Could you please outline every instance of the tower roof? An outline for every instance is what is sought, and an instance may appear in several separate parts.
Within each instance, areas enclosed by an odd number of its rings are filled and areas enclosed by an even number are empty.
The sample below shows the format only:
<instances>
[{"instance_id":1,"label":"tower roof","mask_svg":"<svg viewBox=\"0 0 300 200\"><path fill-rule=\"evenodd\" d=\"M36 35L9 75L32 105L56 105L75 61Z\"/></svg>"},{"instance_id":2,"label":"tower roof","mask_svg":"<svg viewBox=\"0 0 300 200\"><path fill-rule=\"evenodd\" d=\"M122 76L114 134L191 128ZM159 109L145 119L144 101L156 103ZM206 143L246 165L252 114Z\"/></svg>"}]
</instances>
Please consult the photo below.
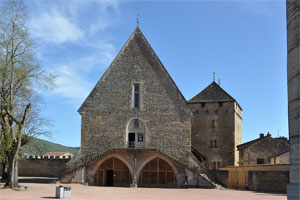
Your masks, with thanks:
<instances>
[{"instance_id":1,"label":"tower roof","mask_svg":"<svg viewBox=\"0 0 300 200\"><path fill-rule=\"evenodd\" d=\"M208 102L231 102L235 101L236 103L236 100L232 97L222 88L214 81L209 85L207 87L194 97L188 101L189 103Z\"/></svg>"}]
</instances>

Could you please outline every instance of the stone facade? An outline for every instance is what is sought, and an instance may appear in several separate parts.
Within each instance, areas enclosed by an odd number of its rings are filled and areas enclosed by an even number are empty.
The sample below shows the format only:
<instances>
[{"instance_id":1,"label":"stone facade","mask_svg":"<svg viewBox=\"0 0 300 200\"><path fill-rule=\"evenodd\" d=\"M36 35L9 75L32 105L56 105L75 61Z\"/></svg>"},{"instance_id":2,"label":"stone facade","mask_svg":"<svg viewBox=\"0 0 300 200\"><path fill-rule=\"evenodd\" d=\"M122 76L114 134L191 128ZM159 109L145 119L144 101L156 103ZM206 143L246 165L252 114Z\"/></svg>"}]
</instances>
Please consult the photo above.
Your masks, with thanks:
<instances>
[{"instance_id":1,"label":"stone facade","mask_svg":"<svg viewBox=\"0 0 300 200\"><path fill-rule=\"evenodd\" d=\"M288 186L288 200L300 199L300 116L300 75L300 8L300 0L287 0L286 4L287 16L287 66L288 98L289 125L289 134L291 147L290 148L290 160L291 164L290 169L290 183Z\"/></svg>"},{"instance_id":2,"label":"stone facade","mask_svg":"<svg viewBox=\"0 0 300 200\"><path fill-rule=\"evenodd\" d=\"M236 149L237 145L241 144L242 111L242 110L238 103L217 84L213 81L209 86L188 102L190 107L193 112L194 116L192 124L192 144L204 157L203 163L206 169L211 170L221 167L237 165L239 159L239 155Z\"/></svg>"},{"instance_id":3,"label":"stone facade","mask_svg":"<svg viewBox=\"0 0 300 200\"><path fill-rule=\"evenodd\" d=\"M288 151L272 156L270 159L271 164L290 164L290 151Z\"/></svg>"},{"instance_id":4,"label":"stone facade","mask_svg":"<svg viewBox=\"0 0 300 200\"><path fill-rule=\"evenodd\" d=\"M138 27L137 27L127 42L79 109L82 121L81 132L81 149L68 164L67 175L61 180L65 182L82 182L91 185L116 185L125 186L132 185L156 187L183 187L188 186L199 187L211 187L215 186L204 173L204 169L197 158L191 152L191 126L193 115L185 99L147 41Z\"/></svg>"},{"instance_id":5,"label":"stone facade","mask_svg":"<svg viewBox=\"0 0 300 200\"><path fill-rule=\"evenodd\" d=\"M260 164L272 164L271 162L271 158L279 154L287 152L289 149L289 143L286 137L273 138L272 139L271 134L268 133L265 137L263 133L261 133L259 138L257 139L237 146L240 155L239 156L240 160L239 162L240 166L244 166L244 165L248 166Z\"/></svg>"}]
</instances>

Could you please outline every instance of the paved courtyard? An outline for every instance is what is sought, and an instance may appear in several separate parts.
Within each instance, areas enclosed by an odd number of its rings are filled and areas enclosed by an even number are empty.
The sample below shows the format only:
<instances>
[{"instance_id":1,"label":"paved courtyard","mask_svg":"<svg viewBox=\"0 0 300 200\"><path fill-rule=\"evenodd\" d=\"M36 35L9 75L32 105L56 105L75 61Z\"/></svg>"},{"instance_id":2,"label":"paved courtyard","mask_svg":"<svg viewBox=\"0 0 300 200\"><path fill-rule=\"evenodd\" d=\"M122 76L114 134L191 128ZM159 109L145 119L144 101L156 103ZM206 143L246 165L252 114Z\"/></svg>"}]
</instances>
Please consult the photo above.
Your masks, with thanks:
<instances>
[{"instance_id":1,"label":"paved courtyard","mask_svg":"<svg viewBox=\"0 0 300 200\"><path fill-rule=\"evenodd\" d=\"M124 200L128 199L133 200L156 200L160 199L167 200L190 200L194 199L213 200L213 199L220 200L280 200L287 199L286 194L276 194L262 193L247 191L241 191L225 189L226 190L208 189L174 189L132 188L110 187L105 187L87 186L79 184L65 184L63 185L72 187L72 200L91 200L95 199L112 200ZM23 200L46 199L55 199L55 188L60 184L50 183L40 181L33 183L35 181L23 181L22 185L28 187L26 191L18 191L7 189L0 189L0 200Z\"/></svg>"}]
</instances>

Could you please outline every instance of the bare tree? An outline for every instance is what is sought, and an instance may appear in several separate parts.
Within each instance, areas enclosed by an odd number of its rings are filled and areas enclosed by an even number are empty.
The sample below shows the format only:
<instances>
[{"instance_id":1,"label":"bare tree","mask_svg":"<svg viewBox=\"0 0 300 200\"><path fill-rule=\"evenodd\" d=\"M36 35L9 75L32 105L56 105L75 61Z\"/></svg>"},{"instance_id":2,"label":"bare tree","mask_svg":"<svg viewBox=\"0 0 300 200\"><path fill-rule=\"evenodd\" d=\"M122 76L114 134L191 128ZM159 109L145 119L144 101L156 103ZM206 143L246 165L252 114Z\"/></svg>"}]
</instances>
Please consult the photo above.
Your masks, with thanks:
<instances>
[{"instance_id":1,"label":"bare tree","mask_svg":"<svg viewBox=\"0 0 300 200\"><path fill-rule=\"evenodd\" d=\"M26 25L26 21L27 15L25 5L22 0L6 0L1 2L0 7L0 80L1 84L0 93L0 108L1 140L7 154L8 170L7 169L8 175L6 182L7 187L18 187L18 166L17 157L22 143L22 139L24 135L24 131L33 131L36 127L30 127L29 122L36 113L32 112L32 105L39 102L36 101L37 96L35 88L39 86L45 89L54 84L52 75L43 70L39 65L34 57L35 53L35 47L34 42L30 39Z\"/></svg>"}]
</instances>

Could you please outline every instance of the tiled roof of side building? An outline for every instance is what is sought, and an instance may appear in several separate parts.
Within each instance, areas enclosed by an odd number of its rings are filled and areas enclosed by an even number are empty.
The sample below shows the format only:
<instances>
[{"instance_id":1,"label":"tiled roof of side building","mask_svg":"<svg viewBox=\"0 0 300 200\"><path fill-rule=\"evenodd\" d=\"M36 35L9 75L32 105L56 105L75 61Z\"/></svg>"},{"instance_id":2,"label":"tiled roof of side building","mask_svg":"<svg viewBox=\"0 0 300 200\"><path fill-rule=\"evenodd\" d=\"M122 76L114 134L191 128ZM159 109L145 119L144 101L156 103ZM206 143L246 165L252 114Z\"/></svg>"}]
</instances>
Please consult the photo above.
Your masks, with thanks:
<instances>
[{"instance_id":1,"label":"tiled roof of side building","mask_svg":"<svg viewBox=\"0 0 300 200\"><path fill-rule=\"evenodd\" d=\"M209 85L207 87L194 97L188 101L188 103L192 103L207 102L231 102L235 101L238 105L238 102L231 96L219 85L214 81ZM240 105L239 106L241 109Z\"/></svg>"}]
</instances>

